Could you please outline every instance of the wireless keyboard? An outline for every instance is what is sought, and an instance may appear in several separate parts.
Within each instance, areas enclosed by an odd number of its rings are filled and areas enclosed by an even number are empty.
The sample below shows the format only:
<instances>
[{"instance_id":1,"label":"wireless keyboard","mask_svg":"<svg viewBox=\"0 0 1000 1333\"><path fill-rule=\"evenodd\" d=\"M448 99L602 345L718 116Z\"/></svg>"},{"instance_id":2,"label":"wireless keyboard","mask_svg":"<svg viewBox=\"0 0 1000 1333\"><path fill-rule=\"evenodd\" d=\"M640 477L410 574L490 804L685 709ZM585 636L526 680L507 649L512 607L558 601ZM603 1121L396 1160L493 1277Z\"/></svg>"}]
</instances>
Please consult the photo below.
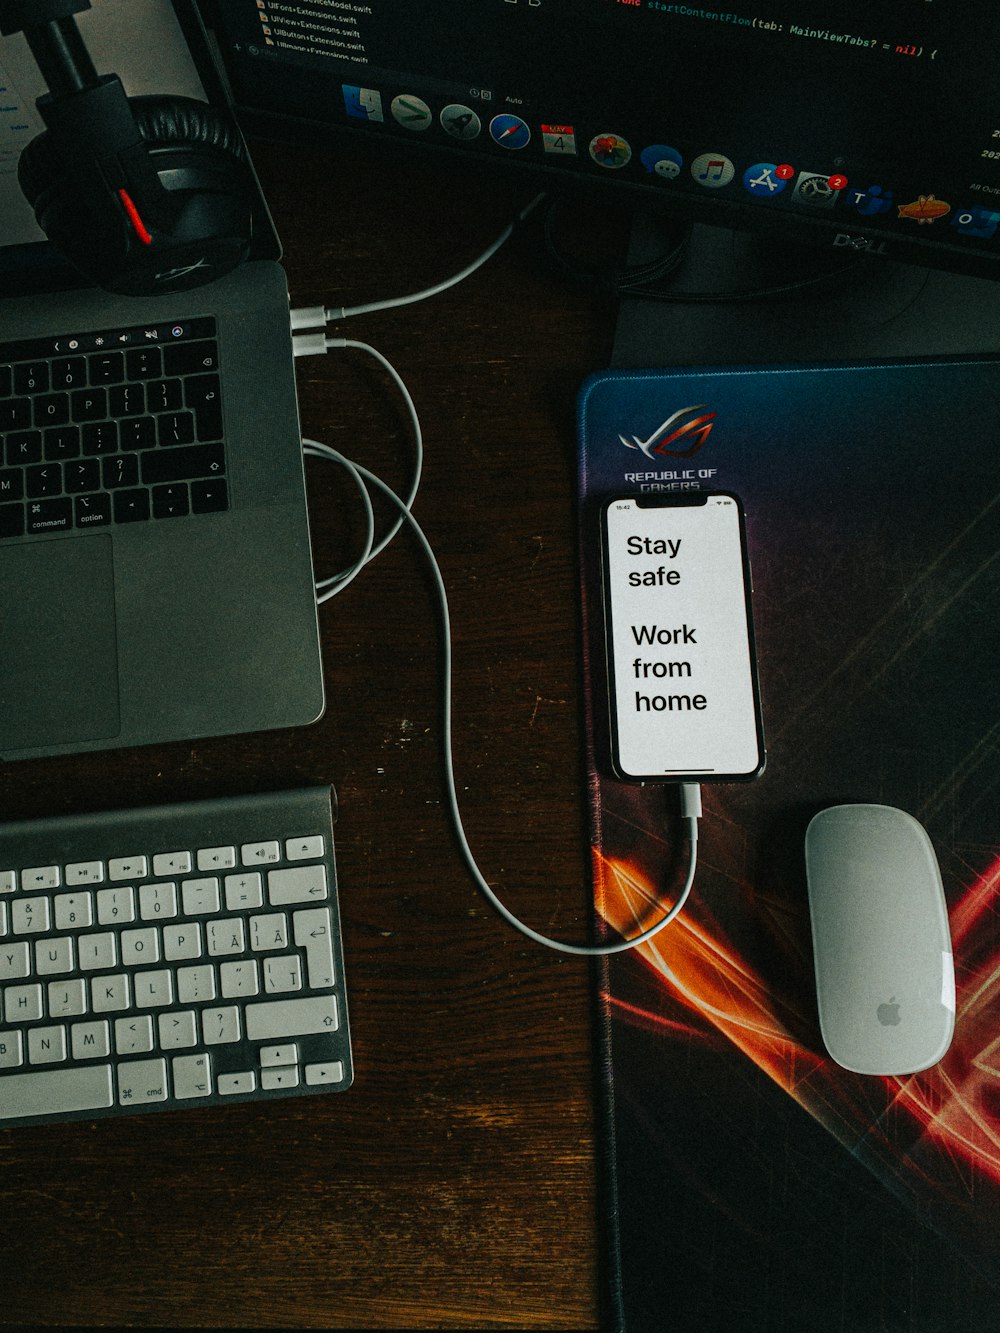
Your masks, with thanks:
<instances>
[{"instance_id":1,"label":"wireless keyboard","mask_svg":"<svg viewBox=\"0 0 1000 1333\"><path fill-rule=\"evenodd\" d=\"M330 788L309 789L0 825L0 1125L98 1117L347 1089L353 1079L337 896Z\"/></svg>"}]
</instances>

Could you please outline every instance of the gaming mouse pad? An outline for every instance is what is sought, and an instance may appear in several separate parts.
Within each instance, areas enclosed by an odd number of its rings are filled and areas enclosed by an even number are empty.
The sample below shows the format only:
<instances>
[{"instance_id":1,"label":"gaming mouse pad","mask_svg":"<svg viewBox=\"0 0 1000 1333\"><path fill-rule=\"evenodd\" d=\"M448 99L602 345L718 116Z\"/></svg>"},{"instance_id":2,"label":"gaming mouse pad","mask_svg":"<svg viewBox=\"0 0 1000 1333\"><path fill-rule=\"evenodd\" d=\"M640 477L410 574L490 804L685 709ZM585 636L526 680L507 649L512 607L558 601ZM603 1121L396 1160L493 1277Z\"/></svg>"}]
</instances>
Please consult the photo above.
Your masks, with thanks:
<instances>
[{"instance_id":1,"label":"gaming mouse pad","mask_svg":"<svg viewBox=\"0 0 1000 1333\"><path fill-rule=\"evenodd\" d=\"M611 495L658 495L706 488L738 494L745 506L767 763L754 783L704 784L699 867L691 899L679 918L646 946L609 960L600 979L609 1307L614 1325L631 1330L963 1330L1000 1327L1000 920L994 907L1000 879L1000 361L972 358L602 374L583 386L579 418L580 534L595 889L601 925L630 934L683 878L686 854L675 789L622 783L609 774L605 754L598 510ZM847 802L883 803L906 810L926 827L940 862L954 948L957 998L954 1040L941 1062L915 1076L886 1078L848 1073L826 1056L817 1022L803 847L805 828L818 809Z\"/></svg>"}]
</instances>

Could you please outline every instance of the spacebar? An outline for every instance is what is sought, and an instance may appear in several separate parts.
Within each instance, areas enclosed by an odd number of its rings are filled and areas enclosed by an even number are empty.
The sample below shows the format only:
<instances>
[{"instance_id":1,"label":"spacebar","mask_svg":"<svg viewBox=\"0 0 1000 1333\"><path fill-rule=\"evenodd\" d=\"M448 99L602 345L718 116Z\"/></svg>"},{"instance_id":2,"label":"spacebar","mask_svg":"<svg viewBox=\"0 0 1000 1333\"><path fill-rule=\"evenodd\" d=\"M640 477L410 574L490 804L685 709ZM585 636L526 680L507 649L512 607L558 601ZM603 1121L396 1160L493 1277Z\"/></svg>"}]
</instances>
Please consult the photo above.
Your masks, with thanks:
<instances>
[{"instance_id":1,"label":"spacebar","mask_svg":"<svg viewBox=\"0 0 1000 1333\"><path fill-rule=\"evenodd\" d=\"M65 1113L110 1107L113 1103L112 1071L108 1064L8 1075L0 1077L0 1120L47 1114Z\"/></svg>"}]
</instances>

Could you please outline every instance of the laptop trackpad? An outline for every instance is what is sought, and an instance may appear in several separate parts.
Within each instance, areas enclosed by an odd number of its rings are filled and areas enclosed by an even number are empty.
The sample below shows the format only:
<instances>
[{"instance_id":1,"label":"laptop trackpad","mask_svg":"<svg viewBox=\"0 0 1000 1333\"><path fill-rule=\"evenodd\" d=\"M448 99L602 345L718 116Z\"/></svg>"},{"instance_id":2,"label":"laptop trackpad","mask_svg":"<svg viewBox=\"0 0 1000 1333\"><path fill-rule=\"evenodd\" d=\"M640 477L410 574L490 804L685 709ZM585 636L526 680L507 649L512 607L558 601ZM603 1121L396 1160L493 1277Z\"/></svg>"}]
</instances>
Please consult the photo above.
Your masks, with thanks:
<instances>
[{"instance_id":1,"label":"laptop trackpad","mask_svg":"<svg viewBox=\"0 0 1000 1333\"><path fill-rule=\"evenodd\" d=\"M90 532L87 537L12 545L0 549L0 749L7 751L114 737L120 730L112 543L108 535Z\"/></svg>"}]
</instances>

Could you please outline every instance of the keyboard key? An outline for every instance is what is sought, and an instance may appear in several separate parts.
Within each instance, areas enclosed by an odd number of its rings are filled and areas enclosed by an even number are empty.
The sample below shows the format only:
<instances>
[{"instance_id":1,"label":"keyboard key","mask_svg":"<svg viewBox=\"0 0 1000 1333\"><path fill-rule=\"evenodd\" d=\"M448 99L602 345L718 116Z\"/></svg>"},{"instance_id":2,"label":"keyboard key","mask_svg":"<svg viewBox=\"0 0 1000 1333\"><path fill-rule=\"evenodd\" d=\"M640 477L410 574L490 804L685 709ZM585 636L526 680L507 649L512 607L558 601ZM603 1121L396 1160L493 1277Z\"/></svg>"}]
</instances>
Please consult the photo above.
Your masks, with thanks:
<instances>
[{"instance_id":1,"label":"keyboard key","mask_svg":"<svg viewBox=\"0 0 1000 1333\"><path fill-rule=\"evenodd\" d=\"M49 386L49 370L48 363L44 361L22 363L15 366L13 376L13 389L16 394L30 395L45 392Z\"/></svg>"},{"instance_id":2,"label":"keyboard key","mask_svg":"<svg viewBox=\"0 0 1000 1333\"><path fill-rule=\"evenodd\" d=\"M115 421L91 421L82 425L81 430L82 453L86 456L102 456L116 452L118 448L118 427Z\"/></svg>"},{"instance_id":3,"label":"keyboard key","mask_svg":"<svg viewBox=\"0 0 1000 1333\"><path fill-rule=\"evenodd\" d=\"M29 977L30 972L30 947L25 941L7 943L0 948L0 982Z\"/></svg>"},{"instance_id":4,"label":"keyboard key","mask_svg":"<svg viewBox=\"0 0 1000 1333\"><path fill-rule=\"evenodd\" d=\"M51 368L51 382L54 389L79 389L86 387L87 377L86 361L84 357L70 357L53 360Z\"/></svg>"},{"instance_id":5,"label":"keyboard key","mask_svg":"<svg viewBox=\"0 0 1000 1333\"><path fill-rule=\"evenodd\" d=\"M72 940L68 937L62 936L36 942L36 974L41 975L51 975L68 973L74 970L74 953Z\"/></svg>"},{"instance_id":6,"label":"keyboard key","mask_svg":"<svg viewBox=\"0 0 1000 1333\"><path fill-rule=\"evenodd\" d=\"M26 490L28 499L35 499L58 495L63 491L62 476L62 469L58 463L47 463L39 466L29 467L26 471Z\"/></svg>"},{"instance_id":7,"label":"keyboard key","mask_svg":"<svg viewBox=\"0 0 1000 1333\"><path fill-rule=\"evenodd\" d=\"M220 967L220 993L222 998L231 998L253 996L259 994L259 976L256 963L251 958L239 961L222 963Z\"/></svg>"},{"instance_id":8,"label":"keyboard key","mask_svg":"<svg viewBox=\"0 0 1000 1333\"><path fill-rule=\"evenodd\" d=\"M0 1120L92 1110L110 1107L113 1103L112 1074L110 1065L102 1064L8 1075L0 1079Z\"/></svg>"},{"instance_id":9,"label":"keyboard key","mask_svg":"<svg viewBox=\"0 0 1000 1333\"><path fill-rule=\"evenodd\" d=\"M251 909L261 907L263 903L263 887L261 875L256 873L244 873L224 877L227 910Z\"/></svg>"},{"instance_id":10,"label":"keyboard key","mask_svg":"<svg viewBox=\"0 0 1000 1333\"><path fill-rule=\"evenodd\" d=\"M156 435L156 425L154 417L143 416L124 420L119 423L120 446L122 450L142 450L155 447L157 442Z\"/></svg>"},{"instance_id":11,"label":"keyboard key","mask_svg":"<svg viewBox=\"0 0 1000 1333\"><path fill-rule=\"evenodd\" d=\"M321 989L333 986L335 979L331 918L329 908L323 908L297 910L293 915L293 930L295 944L305 949L308 986L313 989Z\"/></svg>"},{"instance_id":12,"label":"keyboard key","mask_svg":"<svg viewBox=\"0 0 1000 1333\"><path fill-rule=\"evenodd\" d=\"M3 993L3 1011L6 1023L38 1021L42 1016L42 986L36 983L27 983L19 986L7 987Z\"/></svg>"},{"instance_id":13,"label":"keyboard key","mask_svg":"<svg viewBox=\"0 0 1000 1333\"><path fill-rule=\"evenodd\" d=\"M25 398L11 398L0 401L0 431L19 430L30 426L32 422L32 412L31 399Z\"/></svg>"},{"instance_id":14,"label":"keyboard key","mask_svg":"<svg viewBox=\"0 0 1000 1333\"><path fill-rule=\"evenodd\" d=\"M154 1048L152 1019L148 1016L118 1018L114 1023L115 1039L115 1049L117 1054L138 1054L151 1052Z\"/></svg>"},{"instance_id":15,"label":"keyboard key","mask_svg":"<svg viewBox=\"0 0 1000 1333\"><path fill-rule=\"evenodd\" d=\"M188 375L203 371L215 370L218 366L218 351L215 343L206 341L171 344L163 349L163 369L167 375Z\"/></svg>"},{"instance_id":16,"label":"keyboard key","mask_svg":"<svg viewBox=\"0 0 1000 1333\"><path fill-rule=\"evenodd\" d=\"M34 430L12 432L7 438L6 451L6 460L9 466L14 467L40 462L43 455L43 432Z\"/></svg>"},{"instance_id":17,"label":"keyboard key","mask_svg":"<svg viewBox=\"0 0 1000 1333\"><path fill-rule=\"evenodd\" d=\"M99 461L95 458L75 461L64 466L65 488L68 493L77 495L98 490L101 478Z\"/></svg>"},{"instance_id":18,"label":"keyboard key","mask_svg":"<svg viewBox=\"0 0 1000 1333\"><path fill-rule=\"evenodd\" d=\"M306 1065L305 1070L305 1078L307 1085L312 1086L341 1083L344 1078L344 1067L342 1061L331 1061L324 1063L317 1063Z\"/></svg>"},{"instance_id":19,"label":"keyboard key","mask_svg":"<svg viewBox=\"0 0 1000 1333\"><path fill-rule=\"evenodd\" d=\"M195 481L191 483L191 496L192 512L199 513L222 512L228 508L228 489L224 479L220 478L216 480L202 481Z\"/></svg>"},{"instance_id":20,"label":"keyboard key","mask_svg":"<svg viewBox=\"0 0 1000 1333\"><path fill-rule=\"evenodd\" d=\"M224 456L221 444L208 444L161 449L141 454L141 478L145 486L200 478L210 478L217 474L222 474L224 467Z\"/></svg>"},{"instance_id":21,"label":"keyboard key","mask_svg":"<svg viewBox=\"0 0 1000 1333\"><path fill-rule=\"evenodd\" d=\"M79 1060L107 1057L110 1053L110 1030L108 1020L98 1020L73 1024L71 1030L71 1045L73 1058Z\"/></svg>"},{"instance_id":22,"label":"keyboard key","mask_svg":"<svg viewBox=\"0 0 1000 1333\"><path fill-rule=\"evenodd\" d=\"M49 983L47 990L48 1013L50 1018L79 1016L87 1013L87 990L86 983L81 977Z\"/></svg>"},{"instance_id":23,"label":"keyboard key","mask_svg":"<svg viewBox=\"0 0 1000 1333\"><path fill-rule=\"evenodd\" d=\"M105 489L112 490L124 487L135 487L139 481L139 467L138 456L131 454L118 454L113 457L105 458L103 462L102 476Z\"/></svg>"},{"instance_id":24,"label":"keyboard key","mask_svg":"<svg viewBox=\"0 0 1000 1333\"><path fill-rule=\"evenodd\" d=\"M110 524L111 520L111 497L106 494L101 493L94 495L78 496L74 503L74 515L76 526L80 528Z\"/></svg>"},{"instance_id":25,"label":"keyboard key","mask_svg":"<svg viewBox=\"0 0 1000 1333\"><path fill-rule=\"evenodd\" d=\"M177 851L157 854L153 858L153 875L165 877L189 873L192 868L192 859L189 851Z\"/></svg>"},{"instance_id":26,"label":"keyboard key","mask_svg":"<svg viewBox=\"0 0 1000 1333\"><path fill-rule=\"evenodd\" d=\"M106 390L99 388L91 388L86 390L76 391L71 396L71 404L72 420L77 423L103 420L108 417L108 402Z\"/></svg>"},{"instance_id":27,"label":"keyboard key","mask_svg":"<svg viewBox=\"0 0 1000 1333\"><path fill-rule=\"evenodd\" d=\"M172 881L163 883L142 885L139 890L139 917L144 920L156 920L176 917L178 908L176 886Z\"/></svg>"},{"instance_id":28,"label":"keyboard key","mask_svg":"<svg viewBox=\"0 0 1000 1333\"><path fill-rule=\"evenodd\" d=\"M19 897L14 899L10 905L11 919L11 930L14 935L23 935L46 932L50 927L50 910L48 898L43 895L33 895L29 897Z\"/></svg>"},{"instance_id":29,"label":"keyboard key","mask_svg":"<svg viewBox=\"0 0 1000 1333\"><path fill-rule=\"evenodd\" d=\"M141 1061L129 1061L118 1066L118 1104L130 1106L165 1101L168 1095L166 1073L166 1062L163 1058Z\"/></svg>"},{"instance_id":30,"label":"keyboard key","mask_svg":"<svg viewBox=\"0 0 1000 1333\"><path fill-rule=\"evenodd\" d=\"M206 1044L212 1045L233 1043L240 1040L242 1033L239 1007L231 1006L207 1008L202 1011L202 1020L203 1038Z\"/></svg>"},{"instance_id":31,"label":"keyboard key","mask_svg":"<svg viewBox=\"0 0 1000 1333\"><path fill-rule=\"evenodd\" d=\"M299 1073L296 1066L280 1068L269 1068L261 1070L261 1087L265 1090L271 1090L298 1087Z\"/></svg>"},{"instance_id":32,"label":"keyboard key","mask_svg":"<svg viewBox=\"0 0 1000 1333\"><path fill-rule=\"evenodd\" d=\"M181 380L174 378L166 380L159 380L147 383L146 388L146 399L149 411L157 413L173 413L182 406L184 397Z\"/></svg>"},{"instance_id":33,"label":"keyboard key","mask_svg":"<svg viewBox=\"0 0 1000 1333\"><path fill-rule=\"evenodd\" d=\"M181 888L184 911L186 915L203 915L219 913L220 908L220 895L218 878L204 877L182 881Z\"/></svg>"},{"instance_id":34,"label":"keyboard key","mask_svg":"<svg viewBox=\"0 0 1000 1333\"><path fill-rule=\"evenodd\" d=\"M195 439L195 419L193 413L186 411L173 411L157 417L158 442L161 447L172 448L183 445L190 445Z\"/></svg>"},{"instance_id":35,"label":"keyboard key","mask_svg":"<svg viewBox=\"0 0 1000 1333\"><path fill-rule=\"evenodd\" d=\"M72 502L69 498L60 498L34 501L27 506L27 531L33 534L49 531L67 530L71 528L73 515Z\"/></svg>"},{"instance_id":36,"label":"keyboard key","mask_svg":"<svg viewBox=\"0 0 1000 1333\"><path fill-rule=\"evenodd\" d=\"M152 971L138 972L133 977L134 1004L140 1008L160 1008L173 1003L173 993L172 974L166 969Z\"/></svg>"},{"instance_id":37,"label":"keyboard key","mask_svg":"<svg viewBox=\"0 0 1000 1333\"><path fill-rule=\"evenodd\" d=\"M280 847L278 841L270 840L241 846L240 851L241 864L245 866L264 864L277 864L281 859Z\"/></svg>"},{"instance_id":38,"label":"keyboard key","mask_svg":"<svg viewBox=\"0 0 1000 1333\"><path fill-rule=\"evenodd\" d=\"M63 461L74 458L80 453L80 435L79 428L75 426L62 426L43 431L45 460L54 461Z\"/></svg>"},{"instance_id":39,"label":"keyboard key","mask_svg":"<svg viewBox=\"0 0 1000 1333\"><path fill-rule=\"evenodd\" d=\"M182 1004L188 1004L198 1001L212 1001L216 994L214 967L204 964L185 968L178 969L176 976L178 1001Z\"/></svg>"},{"instance_id":40,"label":"keyboard key","mask_svg":"<svg viewBox=\"0 0 1000 1333\"><path fill-rule=\"evenodd\" d=\"M101 925L119 924L135 921L135 897L131 886L121 886L100 890L96 894L98 921Z\"/></svg>"},{"instance_id":41,"label":"keyboard key","mask_svg":"<svg viewBox=\"0 0 1000 1333\"><path fill-rule=\"evenodd\" d=\"M279 906L297 903L306 903L324 899L327 895L325 868L322 864L313 865L270 871L267 876L269 901L272 906Z\"/></svg>"},{"instance_id":42,"label":"keyboard key","mask_svg":"<svg viewBox=\"0 0 1000 1333\"><path fill-rule=\"evenodd\" d=\"M289 955L269 956L263 960L264 993L271 994L298 991L302 989L302 977L300 960L297 954Z\"/></svg>"},{"instance_id":43,"label":"keyboard key","mask_svg":"<svg viewBox=\"0 0 1000 1333\"><path fill-rule=\"evenodd\" d=\"M79 964L82 969L90 971L114 967L117 963L117 945L116 936L110 932L100 932L79 937L77 943Z\"/></svg>"},{"instance_id":44,"label":"keyboard key","mask_svg":"<svg viewBox=\"0 0 1000 1333\"><path fill-rule=\"evenodd\" d=\"M152 504L153 516L158 519L187 516L190 512L190 503L188 489L186 483L175 483L168 485L152 487Z\"/></svg>"},{"instance_id":45,"label":"keyboard key","mask_svg":"<svg viewBox=\"0 0 1000 1333\"><path fill-rule=\"evenodd\" d=\"M196 415L198 439L202 441L222 439L221 387L218 375L203 375L190 378L185 383L185 403Z\"/></svg>"},{"instance_id":46,"label":"keyboard key","mask_svg":"<svg viewBox=\"0 0 1000 1333\"><path fill-rule=\"evenodd\" d=\"M103 385L116 384L125 377L124 355L120 352L116 352L104 353L89 358L89 377L92 385Z\"/></svg>"},{"instance_id":47,"label":"keyboard key","mask_svg":"<svg viewBox=\"0 0 1000 1333\"><path fill-rule=\"evenodd\" d=\"M79 892L59 895L54 899L55 917L55 925L58 930L83 929L93 925L93 896L88 892Z\"/></svg>"},{"instance_id":48,"label":"keyboard key","mask_svg":"<svg viewBox=\"0 0 1000 1333\"><path fill-rule=\"evenodd\" d=\"M194 1047L198 1040L198 1028L196 1012L192 1010L183 1010L178 1012L164 1013L160 1014L158 1020L158 1035L161 1049L168 1050Z\"/></svg>"},{"instance_id":49,"label":"keyboard key","mask_svg":"<svg viewBox=\"0 0 1000 1333\"><path fill-rule=\"evenodd\" d=\"M221 870L234 868L237 864L235 847L230 846L218 846L198 850L196 859L198 870L216 872Z\"/></svg>"},{"instance_id":50,"label":"keyboard key","mask_svg":"<svg viewBox=\"0 0 1000 1333\"><path fill-rule=\"evenodd\" d=\"M91 986L92 1010L98 1013L122 1011L130 1008L130 993L129 980L127 974L116 974L92 978Z\"/></svg>"},{"instance_id":51,"label":"keyboard key","mask_svg":"<svg viewBox=\"0 0 1000 1333\"><path fill-rule=\"evenodd\" d=\"M174 1095L179 1099L189 1099L209 1096L212 1091L211 1071L209 1057L206 1053L186 1056L176 1057L172 1060L172 1069L174 1081Z\"/></svg>"},{"instance_id":52,"label":"keyboard key","mask_svg":"<svg viewBox=\"0 0 1000 1333\"><path fill-rule=\"evenodd\" d=\"M154 346L145 346L140 348L133 349L126 353L126 371L128 379L146 379L160 376L162 372L162 362L159 348Z\"/></svg>"},{"instance_id":53,"label":"keyboard key","mask_svg":"<svg viewBox=\"0 0 1000 1333\"><path fill-rule=\"evenodd\" d=\"M66 392L40 396L29 401L33 403L32 419L36 426L45 427L57 426L67 423L70 419L70 397ZM19 424L27 425L27 421L23 421ZM10 400L15 404L19 400Z\"/></svg>"},{"instance_id":54,"label":"keyboard key","mask_svg":"<svg viewBox=\"0 0 1000 1333\"><path fill-rule=\"evenodd\" d=\"M23 870L20 877L21 887L23 891L33 891L58 888L62 880L59 866L53 865L42 867L34 867Z\"/></svg>"},{"instance_id":55,"label":"keyboard key","mask_svg":"<svg viewBox=\"0 0 1000 1333\"><path fill-rule=\"evenodd\" d=\"M317 859L323 856L325 849L324 840L321 836L316 835L303 838L285 840L285 855L288 860L295 861L309 859Z\"/></svg>"},{"instance_id":56,"label":"keyboard key","mask_svg":"<svg viewBox=\"0 0 1000 1333\"><path fill-rule=\"evenodd\" d=\"M124 523L148 520L150 516L150 506L149 495L147 490L124 490L115 492L113 496L113 511L115 522Z\"/></svg>"},{"instance_id":57,"label":"keyboard key","mask_svg":"<svg viewBox=\"0 0 1000 1333\"><path fill-rule=\"evenodd\" d=\"M221 1096L252 1093L256 1087L256 1081L255 1074L251 1071L243 1071L234 1073L218 1075L218 1091Z\"/></svg>"},{"instance_id":58,"label":"keyboard key","mask_svg":"<svg viewBox=\"0 0 1000 1333\"><path fill-rule=\"evenodd\" d=\"M247 1036L252 1040L266 1040L272 1038L286 1038L335 1031L339 1026L339 1015L336 995L318 995L309 997L247 1004L246 1009Z\"/></svg>"}]
</instances>

